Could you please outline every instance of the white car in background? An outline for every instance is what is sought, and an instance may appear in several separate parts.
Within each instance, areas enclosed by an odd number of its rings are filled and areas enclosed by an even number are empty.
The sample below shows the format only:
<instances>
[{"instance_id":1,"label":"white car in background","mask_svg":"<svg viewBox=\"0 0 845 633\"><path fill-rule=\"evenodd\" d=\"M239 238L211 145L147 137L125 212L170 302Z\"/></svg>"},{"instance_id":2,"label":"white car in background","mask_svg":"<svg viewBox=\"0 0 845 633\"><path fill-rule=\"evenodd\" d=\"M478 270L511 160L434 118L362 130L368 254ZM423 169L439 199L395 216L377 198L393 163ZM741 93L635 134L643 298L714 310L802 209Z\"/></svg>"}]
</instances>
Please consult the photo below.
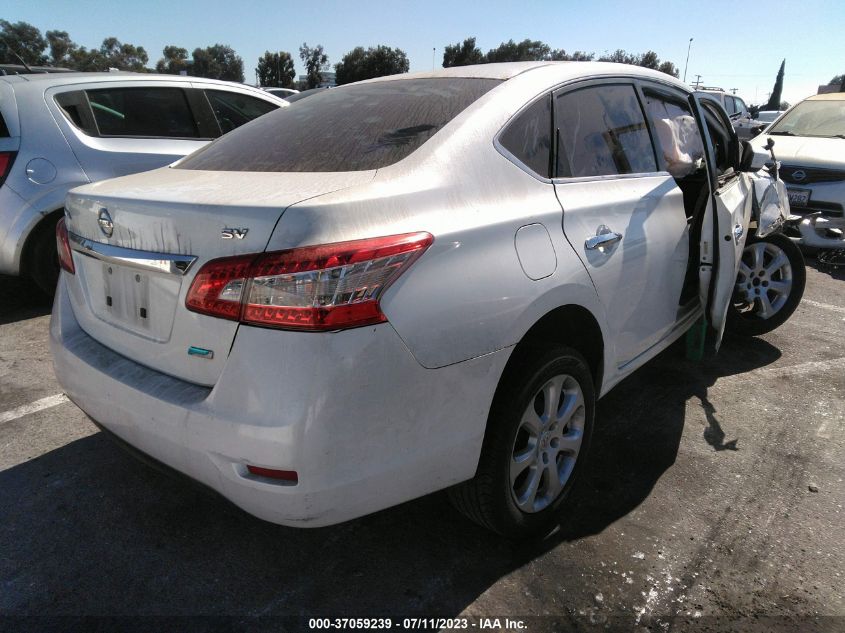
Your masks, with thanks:
<instances>
[{"instance_id":1,"label":"white car in background","mask_svg":"<svg viewBox=\"0 0 845 633\"><path fill-rule=\"evenodd\" d=\"M629 65L538 62L479 65L381 78L322 91L251 123L169 167L85 186L71 191L58 232L62 269L51 321L51 346L58 380L71 400L107 431L157 460L209 486L256 516L282 524L313 528L351 519L445 488L467 517L501 534L520 536L548 531L556 524L589 448L596 400L707 316L718 342L729 316L760 333L781 324L796 305L798 262L781 256L776 244L748 238L757 186L770 193L777 182L759 170L767 156L743 152L722 107L697 100L686 85L665 74Z\"/></svg>"},{"instance_id":2,"label":"white car in background","mask_svg":"<svg viewBox=\"0 0 845 633\"><path fill-rule=\"evenodd\" d=\"M812 96L797 104L750 143L757 149L762 149L769 137L776 139L776 152L781 164L780 177L786 183L792 215L801 217L800 222L794 222L789 234L802 244L814 248L840 249L845 247L845 219L842 215L845 211L845 93L830 93Z\"/></svg>"},{"instance_id":3,"label":"white car in background","mask_svg":"<svg viewBox=\"0 0 845 633\"><path fill-rule=\"evenodd\" d=\"M0 274L30 276L47 293L53 293L59 272L54 239L56 221L61 217L67 191L82 184L161 167L192 152L225 133L267 112L287 106L286 102L263 91L238 84L193 77L128 73L67 73L0 75Z\"/></svg>"}]
</instances>

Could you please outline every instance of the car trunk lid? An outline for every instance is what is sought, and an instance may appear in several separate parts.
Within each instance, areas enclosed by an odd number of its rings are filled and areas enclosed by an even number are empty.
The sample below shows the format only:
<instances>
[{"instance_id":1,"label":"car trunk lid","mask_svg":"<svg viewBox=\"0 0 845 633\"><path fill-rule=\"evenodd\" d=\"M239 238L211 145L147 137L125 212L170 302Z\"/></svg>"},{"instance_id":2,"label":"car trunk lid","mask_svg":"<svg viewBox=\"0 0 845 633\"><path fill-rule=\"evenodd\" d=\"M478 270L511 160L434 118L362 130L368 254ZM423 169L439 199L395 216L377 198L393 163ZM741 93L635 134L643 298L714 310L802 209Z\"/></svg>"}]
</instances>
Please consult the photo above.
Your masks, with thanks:
<instances>
[{"instance_id":1,"label":"car trunk lid","mask_svg":"<svg viewBox=\"0 0 845 633\"><path fill-rule=\"evenodd\" d=\"M210 259L263 251L281 215L288 206L300 201L372 180L374 172L326 173L292 173L204 172L164 168L155 171L88 185L71 191L66 202L67 224L76 273L66 277L75 316L85 332L111 349L149 367L197 384L213 385L220 374L239 324L186 310L185 296L195 273Z\"/></svg>"}]
</instances>

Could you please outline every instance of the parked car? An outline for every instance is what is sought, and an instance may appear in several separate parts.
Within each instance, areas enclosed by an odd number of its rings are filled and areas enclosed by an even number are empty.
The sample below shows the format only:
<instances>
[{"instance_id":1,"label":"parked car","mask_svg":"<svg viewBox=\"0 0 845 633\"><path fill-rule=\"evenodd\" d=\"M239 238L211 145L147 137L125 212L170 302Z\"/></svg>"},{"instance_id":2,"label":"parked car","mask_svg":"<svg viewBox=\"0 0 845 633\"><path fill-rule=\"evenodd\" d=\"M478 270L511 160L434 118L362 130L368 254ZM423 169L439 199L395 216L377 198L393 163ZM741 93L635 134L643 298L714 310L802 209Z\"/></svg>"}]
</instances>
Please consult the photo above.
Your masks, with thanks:
<instances>
[{"instance_id":1,"label":"parked car","mask_svg":"<svg viewBox=\"0 0 845 633\"><path fill-rule=\"evenodd\" d=\"M743 152L724 111L716 103L700 104L684 84L662 73L628 65L539 62L480 65L375 79L322 92L262 118L166 168L75 188L67 197L66 214L57 231L62 268L50 329L56 376L71 400L116 438L216 490L255 516L286 525L308 527L335 524L448 487L456 506L472 519L501 534L519 536L546 531L556 523L589 448L597 399L676 340L705 314L719 341L730 310L738 321L771 330L789 309L780 299L793 299L782 263L757 245L745 252L756 186L778 184L760 168L767 156ZM746 254L757 266L738 279ZM705 142L698 133L703 119L710 136Z\"/></svg>"},{"instance_id":2,"label":"parked car","mask_svg":"<svg viewBox=\"0 0 845 633\"><path fill-rule=\"evenodd\" d=\"M738 136L742 140L749 140L752 136L752 129L757 125L750 113L744 101L740 98L726 92L720 88L710 88L706 87L696 91L696 95L705 96L715 100L723 107L730 117L733 126Z\"/></svg>"},{"instance_id":3,"label":"parked car","mask_svg":"<svg viewBox=\"0 0 845 633\"><path fill-rule=\"evenodd\" d=\"M0 256L0 274L31 276L44 291L52 294L58 274L54 234L68 190L81 184L160 167L182 157L241 124L288 103L265 92L237 84L191 77L126 73L71 73L0 76Z\"/></svg>"},{"instance_id":4,"label":"parked car","mask_svg":"<svg viewBox=\"0 0 845 633\"><path fill-rule=\"evenodd\" d=\"M842 214L845 209L845 93L831 93L812 96L797 104L751 142L759 151L769 138L776 138L778 158L782 161L781 176L787 187L791 212L795 216L788 233L799 243L812 248L845 248L845 219Z\"/></svg>"},{"instance_id":5,"label":"parked car","mask_svg":"<svg viewBox=\"0 0 845 633\"><path fill-rule=\"evenodd\" d=\"M294 89L286 88L266 87L262 87L261 89L273 95L283 99L299 93L299 91Z\"/></svg>"},{"instance_id":6,"label":"parked car","mask_svg":"<svg viewBox=\"0 0 845 633\"><path fill-rule=\"evenodd\" d=\"M781 115L786 111L784 110L773 110L771 111L759 111L753 117L750 133L751 139L764 131L768 127Z\"/></svg>"}]
</instances>

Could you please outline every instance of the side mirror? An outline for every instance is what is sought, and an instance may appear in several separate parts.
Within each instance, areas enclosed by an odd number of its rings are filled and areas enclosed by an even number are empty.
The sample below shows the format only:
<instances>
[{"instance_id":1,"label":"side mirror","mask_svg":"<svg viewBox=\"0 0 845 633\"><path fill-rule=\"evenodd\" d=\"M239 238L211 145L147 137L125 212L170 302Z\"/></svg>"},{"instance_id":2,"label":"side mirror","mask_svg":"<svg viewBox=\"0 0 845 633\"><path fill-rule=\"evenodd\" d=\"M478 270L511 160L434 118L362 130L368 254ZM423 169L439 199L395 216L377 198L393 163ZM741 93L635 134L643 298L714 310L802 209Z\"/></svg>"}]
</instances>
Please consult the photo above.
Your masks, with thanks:
<instances>
[{"instance_id":1,"label":"side mirror","mask_svg":"<svg viewBox=\"0 0 845 633\"><path fill-rule=\"evenodd\" d=\"M769 159L769 157L765 152L755 151L749 142L745 140L741 141L742 149L739 170L743 172L755 172L764 167Z\"/></svg>"},{"instance_id":2,"label":"side mirror","mask_svg":"<svg viewBox=\"0 0 845 633\"><path fill-rule=\"evenodd\" d=\"M759 135L763 130L766 126L764 125L758 125L751 128L750 131L751 138L753 138Z\"/></svg>"}]
</instances>

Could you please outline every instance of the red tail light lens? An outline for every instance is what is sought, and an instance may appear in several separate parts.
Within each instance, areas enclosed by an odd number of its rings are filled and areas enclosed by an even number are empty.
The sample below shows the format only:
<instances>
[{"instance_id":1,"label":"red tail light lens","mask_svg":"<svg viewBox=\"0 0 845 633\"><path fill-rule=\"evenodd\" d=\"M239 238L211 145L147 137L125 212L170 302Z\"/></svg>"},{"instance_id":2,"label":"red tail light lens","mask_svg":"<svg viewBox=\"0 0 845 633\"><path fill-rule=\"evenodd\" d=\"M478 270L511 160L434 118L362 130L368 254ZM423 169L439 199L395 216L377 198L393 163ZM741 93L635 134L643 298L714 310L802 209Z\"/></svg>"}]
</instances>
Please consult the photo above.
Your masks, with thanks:
<instances>
[{"instance_id":1,"label":"red tail light lens","mask_svg":"<svg viewBox=\"0 0 845 633\"><path fill-rule=\"evenodd\" d=\"M75 269L64 216L58 222L56 226L56 240L59 262L61 268L71 274L75 274Z\"/></svg>"},{"instance_id":2,"label":"red tail light lens","mask_svg":"<svg viewBox=\"0 0 845 633\"><path fill-rule=\"evenodd\" d=\"M429 233L422 232L292 249L284 251L214 260L203 266L197 274L188 293L185 306L191 310L218 317L278 328L317 331L340 329L378 323L386 320L379 306L379 298L383 291L411 265L434 241Z\"/></svg>"},{"instance_id":3,"label":"red tail light lens","mask_svg":"<svg viewBox=\"0 0 845 633\"><path fill-rule=\"evenodd\" d=\"M14 161L17 152L0 152L0 186L4 183Z\"/></svg>"}]
</instances>

